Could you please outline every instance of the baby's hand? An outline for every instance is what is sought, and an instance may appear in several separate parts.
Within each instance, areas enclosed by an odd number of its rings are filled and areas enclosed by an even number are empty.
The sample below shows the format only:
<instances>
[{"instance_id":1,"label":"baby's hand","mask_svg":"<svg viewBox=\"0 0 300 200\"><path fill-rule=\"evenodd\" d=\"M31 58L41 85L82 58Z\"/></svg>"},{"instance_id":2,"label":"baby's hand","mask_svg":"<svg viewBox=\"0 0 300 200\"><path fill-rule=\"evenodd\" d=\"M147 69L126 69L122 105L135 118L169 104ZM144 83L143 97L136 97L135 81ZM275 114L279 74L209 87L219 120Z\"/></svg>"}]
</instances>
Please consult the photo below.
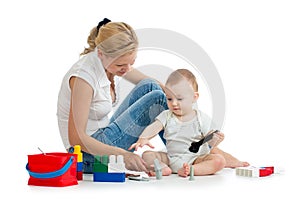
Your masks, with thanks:
<instances>
[{"instance_id":1,"label":"baby's hand","mask_svg":"<svg viewBox=\"0 0 300 200\"><path fill-rule=\"evenodd\" d=\"M138 138L138 141L130 146L128 149L129 150L133 149L134 148L136 152L139 147L143 147L145 145L149 146L150 148L154 148L154 146L150 143L149 139L144 138L140 138L139 140Z\"/></svg>"},{"instance_id":2,"label":"baby's hand","mask_svg":"<svg viewBox=\"0 0 300 200\"><path fill-rule=\"evenodd\" d=\"M215 133L214 134L213 139L208 142L208 143L212 148L217 146L223 141L225 136L223 135L225 134L219 131Z\"/></svg>"}]
</instances>

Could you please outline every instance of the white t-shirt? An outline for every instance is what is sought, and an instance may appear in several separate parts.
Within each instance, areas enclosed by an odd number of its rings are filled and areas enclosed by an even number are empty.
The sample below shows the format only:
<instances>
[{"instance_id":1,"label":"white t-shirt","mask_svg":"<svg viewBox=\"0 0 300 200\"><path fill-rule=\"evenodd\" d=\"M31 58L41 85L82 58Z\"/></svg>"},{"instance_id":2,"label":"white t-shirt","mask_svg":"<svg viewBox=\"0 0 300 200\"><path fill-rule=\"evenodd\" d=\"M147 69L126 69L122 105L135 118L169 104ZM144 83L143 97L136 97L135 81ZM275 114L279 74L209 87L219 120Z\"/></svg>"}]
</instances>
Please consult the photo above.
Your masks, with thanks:
<instances>
[{"instance_id":1,"label":"white t-shirt","mask_svg":"<svg viewBox=\"0 0 300 200\"><path fill-rule=\"evenodd\" d=\"M188 150L192 142L199 140L199 136L201 136L201 131L205 135L211 130L215 128L213 123L209 116L198 110L195 110L197 113L195 117L192 120L185 122L180 121L171 111L165 110L155 118L162 123L164 127L164 137L166 140L166 145L167 151L169 156L182 156L188 154L190 154L189 150ZM197 154L202 155L209 153L210 150L207 143L204 143L201 147Z\"/></svg>"},{"instance_id":2,"label":"white t-shirt","mask_svg":"<svg viewBox=\"0 0 300 200\"><path fill-rule=\"evenodd\" d=\"M95 51L88 53L72 66L70 70L66 74L63 79L58 98L57 108L57 112L58 124L63 143L66 149L70 147L68 136L68 123L70 107L70 101L71 91L69 83L70 78L74 76L79 77L87 82L93 89L93 96L90 108L87 125L86 132L88 135L92 135L94 133L100 128L106 127L109 123L109 118L108 116L112 110L112 106L114 106L117 102L119 97L118 78L115 78L115 83L116 101L112 104L112 98L110 92L110 85L111 83L108 79L101 61L98 56L96 49Z\"/></svg>"}]
</instances>

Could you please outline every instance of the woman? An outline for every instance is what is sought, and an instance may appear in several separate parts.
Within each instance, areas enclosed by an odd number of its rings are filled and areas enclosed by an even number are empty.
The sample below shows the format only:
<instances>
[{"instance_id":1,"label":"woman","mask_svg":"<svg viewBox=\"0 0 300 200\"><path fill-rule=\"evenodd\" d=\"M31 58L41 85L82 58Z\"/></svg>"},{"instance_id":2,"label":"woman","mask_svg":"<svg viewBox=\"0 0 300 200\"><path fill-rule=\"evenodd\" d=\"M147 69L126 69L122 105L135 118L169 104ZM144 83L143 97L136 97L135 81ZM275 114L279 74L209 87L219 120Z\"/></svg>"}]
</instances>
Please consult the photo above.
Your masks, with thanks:
<instances>
[{"instance_id":1,"label":"woman","mask_svg":"<svg viewBox=\"0 0 300 200\"><path fill-rule=\"evenodd\" d=\"M72 150L72 146L77 145L81 146L83 153L83 171L86 173L91 173L93 168L94 155L101 155L108 154L123 155L126 168L130 170L143 171L147 171L145 163L140 156L126 150L130 145L136 141L145 127L150 124L159 113L167 108L167 106L164 93L158 82L146 76L132 67L137 56L138 40L134 31L128 24L121 22L112 22L106 18L98 24L98 26L92 29L88 38L89 47L85 49L79 61L74 64L64 77L59 94L57 112L58 121L60 132L64 145L67 150ZM117 104L119 96L118 85L118 77L122 77L135 84L135 88L128 95L109 120L109 115L113 107Z\"/></svg>"},{"instance_id":2,"label":"woman","mask_svg":"<svg viewBox=\"0 0 300 200\"><path fill-rule=\"evenodd\" d=\"M143 159L138 155L126 150L135 142L146 127L154 121L155 117L164 110L168 109L164 92L160 83L148 77L132 67L137 56L138 40L134 31L128 24L121 22L112 22L106 18L102 21L98 25L92 29L88 38L89 47L84 50L80 59L72 66L63 79L58 98L57 113L59 129L64 145L68 151L72 151L72 146L77 145L81 146L83 153L83 171L86 173L92 173L93 169L94 155L102 155L106 154L123 155L126 168L131 170L148 172ZM122 77L136 85L134 89L127 96L110 119L109 118L112 107L118 103L118 77ZM229 154L215 147L213 152L221 154L225 157L227 167L234 167L247 165L249 164L238 160Z\"/></svg>"}]
</instances>

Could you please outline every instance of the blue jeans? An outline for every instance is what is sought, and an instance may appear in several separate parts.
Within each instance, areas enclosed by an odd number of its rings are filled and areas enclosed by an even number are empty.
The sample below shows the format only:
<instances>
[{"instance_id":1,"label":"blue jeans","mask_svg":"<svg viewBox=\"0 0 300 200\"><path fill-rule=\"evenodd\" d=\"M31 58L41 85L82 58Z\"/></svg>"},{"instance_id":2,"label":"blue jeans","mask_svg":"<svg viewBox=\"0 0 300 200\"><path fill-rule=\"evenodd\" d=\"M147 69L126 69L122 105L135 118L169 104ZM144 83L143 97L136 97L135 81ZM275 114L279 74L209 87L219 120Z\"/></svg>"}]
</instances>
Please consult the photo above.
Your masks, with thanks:
<instances>
[{"instance_id":1,"label":"blue jeans","mask_svg":"<svg viewBox=\"0 0 300 200\"><path fill-rule=\"evenodd\" d=\"M99 129L91 136L101 142L109 145L118 147L122 148L126 150L130 147L130 145L137 141L138 138L144 129L156 119L154 118L164 110L168 109L165 95L163 91L159 85L154 80L148 79L144 79L138 83L135 87L128 95L119 107L111 118L110 123L107 127ZM93 168L94 156L90 154L83 152L83 173L93 173ZM160 135L165 143L161 132Z\"/></svg>"}]
</instances>

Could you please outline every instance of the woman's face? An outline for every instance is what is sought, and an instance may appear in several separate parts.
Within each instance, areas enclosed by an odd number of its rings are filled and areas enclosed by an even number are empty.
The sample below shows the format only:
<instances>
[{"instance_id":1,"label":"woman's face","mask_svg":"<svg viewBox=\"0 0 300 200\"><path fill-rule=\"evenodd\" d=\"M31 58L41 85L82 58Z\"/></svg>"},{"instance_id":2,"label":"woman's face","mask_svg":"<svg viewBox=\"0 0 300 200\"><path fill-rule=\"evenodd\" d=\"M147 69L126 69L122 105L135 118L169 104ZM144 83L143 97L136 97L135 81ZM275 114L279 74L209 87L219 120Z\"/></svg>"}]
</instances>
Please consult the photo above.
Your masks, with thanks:
<instances>
[{"instance_id":1,"label":"woman's face","mask_svg":"<svg viewBox=\"0 0 300 200\"><path fill-rule=\"evenodd\" d=\"M100 58L105 69L110 73L114 75L121 76L123 76L132 69L132 65L134 64L137 54L137 52L130 52L132 53L125 54L121 56L116 58L112 58L100 53L98 54Z\"/></svg>"}]
</instances>

